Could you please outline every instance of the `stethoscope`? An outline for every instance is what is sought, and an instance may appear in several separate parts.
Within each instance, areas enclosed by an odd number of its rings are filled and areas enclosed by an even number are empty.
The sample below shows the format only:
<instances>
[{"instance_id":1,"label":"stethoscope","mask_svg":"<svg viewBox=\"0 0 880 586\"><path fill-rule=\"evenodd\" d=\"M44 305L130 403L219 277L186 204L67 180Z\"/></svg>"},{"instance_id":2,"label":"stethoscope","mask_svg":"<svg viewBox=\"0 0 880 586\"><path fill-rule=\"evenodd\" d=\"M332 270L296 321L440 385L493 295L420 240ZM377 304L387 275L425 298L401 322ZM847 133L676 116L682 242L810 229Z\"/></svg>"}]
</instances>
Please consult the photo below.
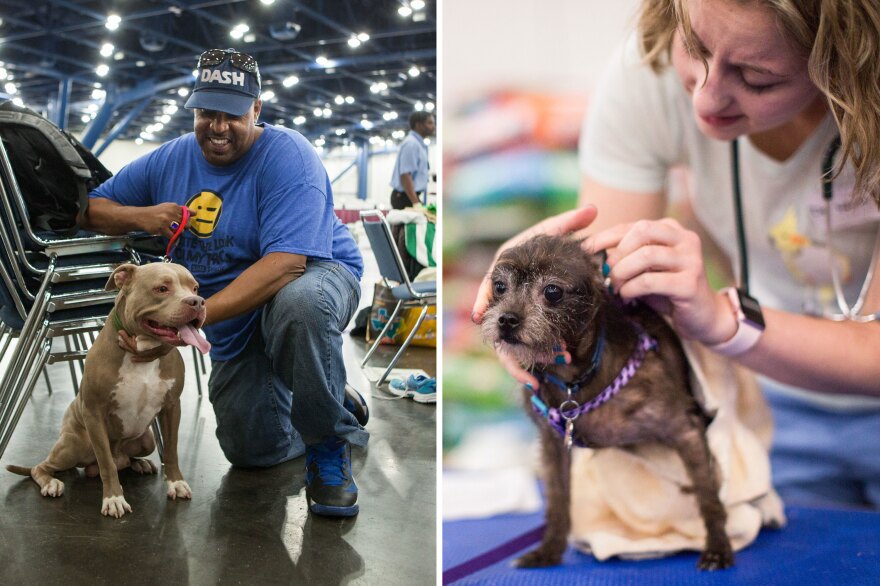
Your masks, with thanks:
<instances>
[{"instance_id":1,"label":"stethoscope","mask_svg":"<svg viewBox=\"0 0 880 586\"><path fill-rule=\"evenodd\" d=\"M831 217L831 207L833 196L833 166L835 156L841 145L839 135L829 146L822 161L822 192L826 233L826 248L828 252L829 267L837 304L840 313L822 312L821 316L834 321L853 321L861 323L871 322L880 319L880 312L865 315L861 313L873 276L880 250L880 231L876 239L871 262L855 304L850 306L845 297L838 268L834 260L836 253L834 244ZM740 264L739 286L747 295L749 292L748 255L747 251L741 197L738 145L738 140L732 140L731 145L732 179L735 212L737 240Z\"/></svg>"}]
</instances>

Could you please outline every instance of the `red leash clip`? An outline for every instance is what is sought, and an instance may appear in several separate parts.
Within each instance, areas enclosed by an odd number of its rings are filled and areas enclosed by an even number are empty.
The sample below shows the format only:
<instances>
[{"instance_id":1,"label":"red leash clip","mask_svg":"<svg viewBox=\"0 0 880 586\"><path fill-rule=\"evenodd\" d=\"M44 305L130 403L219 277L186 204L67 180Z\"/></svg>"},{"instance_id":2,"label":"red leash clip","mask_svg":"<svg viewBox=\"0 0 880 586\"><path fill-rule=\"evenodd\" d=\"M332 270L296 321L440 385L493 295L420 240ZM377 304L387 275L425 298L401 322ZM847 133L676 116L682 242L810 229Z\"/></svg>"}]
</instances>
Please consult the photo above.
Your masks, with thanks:
<instances>
[{"instance_id":1,"label":"red leash clip","mask_svg":"<svg viewBox=\"0 0 880 586\"><path fill-rule=\"evenodd\" d=\"M170 240L166 249L166 253L164 259L165 262L171 262L171 252L176 245L177 241L187 227L188 221L191 215L190 210L184 206L182 208L182 220Z\"/></svg>"}]
</instances>

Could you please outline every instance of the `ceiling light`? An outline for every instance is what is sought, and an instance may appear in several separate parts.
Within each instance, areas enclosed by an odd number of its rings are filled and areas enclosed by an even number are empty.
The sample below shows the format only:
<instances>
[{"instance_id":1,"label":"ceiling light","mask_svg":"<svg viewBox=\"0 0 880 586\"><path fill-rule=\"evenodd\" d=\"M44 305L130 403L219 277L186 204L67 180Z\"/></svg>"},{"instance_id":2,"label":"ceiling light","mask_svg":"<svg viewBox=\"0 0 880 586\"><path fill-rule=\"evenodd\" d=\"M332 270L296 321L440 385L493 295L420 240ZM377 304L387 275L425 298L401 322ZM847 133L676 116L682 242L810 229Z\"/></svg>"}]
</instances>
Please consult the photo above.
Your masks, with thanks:
<instances>
[{"instance_id":1,"label":"ceiling light","mask_svg":"<svg viewBox=\"0 0 880 586\"><path fill-rule=\"evenodd\" d=\"M90 113L93 113L98 111L99 107L96 103L91 103L86 106L86 111Z\"/></svg>"},{"instance_id":2,"label":"ceiling light","mask_svg":"<svg viewBox=\"0 0 880 586\"><path fill-rule=\"evenodd\" d=\"M101 89L94 89L91 93L91 98L95 100L100 100L105 98L106 96L106 91Z\"/></svg>"},{"instance_id":3,"label":"ceiling light","mask_svg":"<svg viewBox=\"0 0 880 586\"><path fill-rule=\"evenodd\" d=\"M177 104L176 103L165 106L163 109L164 112L169 115L173 115L177 112L179 108Z\"/></svg>"},{"instance_id":4,"label":"ceiling light","mask_svg":"<svg viewBox=\"0 0 880 586\"><path fill-rule=\"evenodd\" d=\"M413 66L409 68L408 73L410 77L418 77L420 74L420 69L414 65Z\"/></svg>"},{"instance_id":5,"label":"ceiling light","mask_svg":"<svg viewBox=\"0 0 880 586\"><path fill-rule=\"evenodd\" d=\"M137 137L134 142L138 145L142 145L144 141L141 137Z\"/></svg>"},{"instance_id":6,"label":"ceiling light","mask_svg":"<svg viewBox=\"0 0 880 586\"><path fill-rule=\"evenodd\" d=\"M412 0L410 3L411 8L415 10L421 10L425 8L425 4L424 0Z\"/></svg>"},{"instance_id":7,"label":"ceiling light","mask_svg":"<svg viewBox=\"0 0 880 586\"><path fill-rule=\"evenodd\" d=\"M114 60L118 60L117 61L121 60L125 58L125 54L121 51L117 51L113 56Z\"/></svg>"},{"instance_id":8,"label":"ceiling light","mask_svg":"<svg viewBox=\"0 0 880 586\"><path fill-rule=\"evenodd\" d=\"M198 70L194 69L192 72L192 76L193 78L197 78L198 76Z\"/></svg>"},{"instance_id":9,"label":"ceiling light","mask_svg":"<svg viewBox=\"0 0 880 586\"><path fill-rule=\"evenodd\" d=\"M421 101L417 101L414 106L414 109L417 111L423 111L425 107L423 103Z\"/></svg>"},{"instance_id":10,"label":"ceiling light","mask_svg":"<svg viewBox=\"0 0 880 586\"><path fill-rule=\"evenodd\" d=\"M337 105L341 105L345 103L345 99L343 96L339 95L337 95L334 100L334 101Z\"/></svg>"},{"instance_id":11,"label":"ceiling light","mask_svg":"<svg viewBox=\"0 0 880 586\"><path fill-rule=\"evenodd\" d=\"M364 119L362 120L361 120L360 124L363 129L368 130L372 129L374 125L370 120Z\"/></svg>"},{"instance_id":12,"label":"ceiling light","mask_svg":"<svg viewBox=\"0 0 880 586\"><path fill-rule=\"evenodd\" d=\"M346 104L352 104L355 102L355 98L352 96L346 96L344 100Z\"/></svg>"},{"instance_id":13,"label":"ceiling light","mask_svg":"<svg viewBox=\"0 0 880 586\"><path fill-rule=\"evenodd\" d=\"M98 76L103 77L107 75L109 73L110 69L108 65L104 64L100 64L96 67L95 71Z\"/></svg>"},{"instance_id":14,"label":"ceiling light","mask_svg":"<svg viewBox=\"0 0 880 586\"><path fill-rule=\"evenodd\" d=\"M301 115L294 117L293 121L295 125L301 125L305 123L306 121L306 117Z\"/></svg>"},{"instance_id":15,"label":"ceiling light","mask_svg":"<svg viewBox=\"0 0 880 586\"><path fill-rule=\"evenodd\" d=\"M425 105L425 110L429 112L432 112L435 108L435 106L433 102L427 102Z\"/></svg>"},{"instance_id":16,"label":"ceiling light","mask_svg":"<svg viewBox=\"0 0 880 586\"><path fill-rule=\"evenodd\" d=\"M256 39L256 35L252 33L245 34L243 39L245 43L253 43Z\"/></svg>"},{"instance_id":17,"label":"ceiling light","mask_svg":"<svg viewBox=\"0 0 880 586\"><path fill-rule=\"evenodd\" d=\"M405 134L406 133L402 130L397 130L393 132L392 133L392 138L399 139L404 138Z\"/></svg>"},{"instance_id":18,"label":"ceiling light","mask_svg":"<svg viewBox=\"0 0 880 586\"><path fill-rule=\"evenodd\" d=\"M137 67L145 67L146 63L145 61L141 60L137 60L135 63Z\"/></svg>"},{"instance_id":19,"label":"ceiling light","mask_svg":"<svg viewBox=\"0 0 880 586\"><path fill-rule=\"evenodd\" d=\"M326 142L324 138L319 138L314 141L314 144L319 147L323 146Z\"/></svg>"},{"instance_id":20,"label":"ceiling light","mask_svg":"<svg viewBox=\"0 0 880 586\"><path fill-rule=\"evenodd\" d=\"M370 90L373 93L378 93L387 90L388 86L386 82L377 82L371 85Z\"/></svg>"},{"instance_id":21,"label":"ceiling light","mask_svg":"<svg viewBox=\"0 0 880 586\"><path fill-rule=\"evenodd\" d=\"M357 35L358 40L362 42L366 42L370 39L370 35L364 32L362 32Z\"/></svg>"},{"instance_id":22,"label":"ceiling light","mask_svg":"<svg viewBox=\"0 0 880 586\"><path fill-rule=\"evenodd\" d=\"M6 69L2 67L0 67L0 80L4 80L7 79L8 74Z\"/></svg>"},{"instance_id":23,"label":"ceiling light","mask_svg":"<svg viewBox=\"0 0 880 586\"><path fill-rule=\"evenodd\" d=\"M317 117L321 117L323 113L323 111L320 107L316 107L313 111L314 116Z\"/></svg>"},{"instance_id":24,"label":"ceiling light","mask_svg":"<svg viewBox=\"0 0 880 586\"><path fill-rule=\"evenodd\" d=\"M25 107L25 105L23 101L20 97L17 97L12 99L13 104L14 104L19 107Z\"/></svg>"},{"instance_id":25,"label":"ceiling light","mask_svg":"<svg viewBox=\"0 0 880 586\"><path fill-rule=\"evenodd\" d=\"M346 134L346 130L343 128L339 128L335 130L335 134L338 136L342 136L342 135Z\"/></svg>"},{"instance_id":26,"label":"ceiling light","mask_svg":"<svg viewBox=\"0 0 880 586\"><path fill-rule=\"evenodd\" d=\"M324 118L329 118L332 116L332 111L329 107L325 107L322 112Z\"/></svg>"},{"instance_id":27,"label":"ceiling light","mask_svg":"<svg viewBox=\"0 0 880 586\"><path fill-rule=\"evenodd\" d=\"M7 94L12 95L16 94L18 90L18 89L15 84L10 82L11 83L6 83L4 87L6 91Z\"/></svg>"},{"instance_id":28,"label":"ceiling light","mask_svg":"<svg viewBox=\"0 0 880 586\"><path fill-rule=\"evenodd\" d=\"M87 124L91 119L89 115L85 114L81 117L81 121L85 124Z\"/></svg>"},{"instance_id":29,"label":"ceiling light","mask_svg":"<svg viewBox=\"0 0 880 586\"><path fill-rule=\"evenodd\" d=\"M115 14L109 14L107 18L105 25L107 29L112 31L117 30L121 22L121 17Z\"/></svg>"},{"instance_id":30,"label":"ceiling light","mask_svg":"<svg viewBox=\"0 0 880 586\"><path fill-rule=\"evenodd\" d=\"M402 5L398 10L398 14L403 17L407 17L411 15L412 14L412 10L409 6L405 5Z\"/></svg>"},{"instance_id":31,"label":"ceiling light","mask_svg":"<svg viewBox=\"0 0 880 586\"><path fill-rule=\"evenodd\" d=\"M164 124L165 124L169 123L171 119L171 115L164 114L158 119Z\"/></svg>"},{"instance_id":32,"label":"ceiling light","mask_svg":"<svg viewBox=\"0 0 880 586\"><path fill-rule=\"evenodd\" d=\"M189 89L184 87L182 87L177 90L177 94L182 97L185 97L189 95Z\"/></svg>"},{"instance_id":33,"label":"ceiling light","mask_svg":"<svg viewBox=\"0 0 880 586\"><path fill-rule=\"evenodd\" d=\"M140 137L145 140L155 140L155 136L151 133L147 131L144 131L140 133Z\"/></svg>"},{"instance_id":34,"label":"ceiling light","mask_svg":"<svg viewBox=\"0 0 880 586\"><path fill-rule=\"evenodd\" d=\"M271 5L276 1L274 0L260 0L262 4L267 5Z\"/></svg>"},{"instance_id":35,"label":"ceiling light","mask_svg":"<svg viewBox=\"0 0 880 586\"><path fill-rule=\"evenodd\" d=\"M398 116L397 112L393 111L389 111L384 113L383 114L383 118L387 121L389 121L397 118Z\"/></svg>"},{"instance_id":36,"label":"ceiling light","mask_svg":"<svg viewBox=\"0 0 880 586\"><path fill-rule=\"evenodd\" d=\"M372 144L377 144L382 142L381 138L377 136L371 136L369 139L369 143Z\"/></svg>"},{"instance_id":37,"label":"ceiling light","mask_svg":"<svg viewBox=\"0 0 880 586\"><path fill-rule=\"evenodd\" d=\"M326 56L321 55L316 58L315 61L316 64L322 67L329 67L333 64L332 63Z\"/></svg>"},{"instance_id":38,"label":"ceiling light","mask_svg":"<svg viewBox=\"0 0 880 586\"><path fill-rule=\"evenodd\" d=\"M109 43L104 43L100 50L100 54L104 57L110 57L113 53L115 48L113 44Z\"/></svg>"},{"instance_id":39,"label":"ceiling light","mask_svg":"<svg viewBox=\"0 0 880 586\"><path fill-rule=\"evenodd\" d=\"M241 39L244 35L244 34L250 30L248 25L244 23L240 23L233 28L230 32L230 37L237 39Z\"/></svg>"},{"instance_id":40,"label":"ceiling light","mask_svg":"<svg viewBox=\"0 0 880 586\"><path fill-rule=\"evenodd\" d=\"M355 48L361 45L361 41L354 35L352 35L348 40L348 45L353 48Z\"/></svg>"},{"instance_id":41,"label":"ceiling light","mask_svg":"<svg viewBox=\"0 0 880 586\"><path fill-rule=\"evenodd\" d=\"M271 102L276 97L275 92L271 90L267 90L267 91L261 93L260 99L267 102Z\"/></svg>"},{"instance_id":42,"label":"ceiling light","mask_svg":"<svg viewBox=\"0 0 880 586\"><path fill-rule=\"evenodd\" d=\"M291 87L299 82L299 78L294 75L290 75L292 76L287 77L283 80L282 85L285 87Z\"/></svg>"}]
</instances>

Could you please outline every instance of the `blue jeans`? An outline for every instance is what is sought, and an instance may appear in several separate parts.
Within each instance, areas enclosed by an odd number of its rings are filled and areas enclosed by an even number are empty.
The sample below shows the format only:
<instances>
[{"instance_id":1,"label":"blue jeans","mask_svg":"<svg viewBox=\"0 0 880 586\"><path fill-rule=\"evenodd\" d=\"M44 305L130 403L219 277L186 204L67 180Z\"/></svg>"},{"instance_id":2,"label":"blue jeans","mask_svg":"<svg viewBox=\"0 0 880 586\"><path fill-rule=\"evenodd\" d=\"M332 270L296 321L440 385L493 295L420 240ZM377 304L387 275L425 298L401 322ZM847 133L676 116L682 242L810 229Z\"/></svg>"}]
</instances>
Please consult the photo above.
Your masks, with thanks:
<instances>
[{"instance_id":1,"label":"blue jeans","mask_svg":"<svg viewBox=\"0 0 880 586\"><path fill-rule=\"evenodd\" d=\"M840 505L880 508L880 410L847 412L838 412L821 409L776 389L776 383L764 380L764 392L772 409L775 424L771 460L774 487L786 503L817 506Z\"/></svg>"},{"instance_id":2,"label":"blue jeans","mask_svg":"<svg viewBox=\"0 0 880 586\"><path fill-rule=\"evenodd\" d=\"M342 352L342 333L358 307L361 288L354 276L341 264L331 261L309 261L304 274L281 289L264 308L257 328L245 349L232 360L213 362L208 394L217 419L217 437L227 459L235 466L254 467L270 466L301 456L305 451L305 446L319 443L331 436L343 438L355 445L366 446L369 435L343 406L346 375Z\"/></svg>"}]
</instances>

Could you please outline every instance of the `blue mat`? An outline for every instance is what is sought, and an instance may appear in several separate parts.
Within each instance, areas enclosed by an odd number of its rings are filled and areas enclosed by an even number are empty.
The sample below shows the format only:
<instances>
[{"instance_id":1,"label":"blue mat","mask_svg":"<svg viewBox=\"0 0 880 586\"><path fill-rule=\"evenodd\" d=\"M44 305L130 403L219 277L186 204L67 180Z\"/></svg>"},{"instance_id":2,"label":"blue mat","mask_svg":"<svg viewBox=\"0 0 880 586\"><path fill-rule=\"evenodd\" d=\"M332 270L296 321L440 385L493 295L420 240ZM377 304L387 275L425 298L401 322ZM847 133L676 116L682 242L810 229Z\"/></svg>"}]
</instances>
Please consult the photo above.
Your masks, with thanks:
<instances>
[{"instance_id":1,"label":"blue mat","mask_svg":"<svg viewBox=\"0 0 880 586\"><path fill-rule=\"evenodd\" d=\"M789 522L783 530L763 530L754 543L736 555L736 565L731 569L715 572L701 572L696 567L698 553L685 553L662 559L635 561L612 560L600 563L591 556L569 548L560 567L518 570L511 567L512 560L537 545L543 531L543 514L502 516L485 520L448 522L443 525L443 583L459 585L617 585L622 584L649 585L734 584L789 585L880 585L880 513L856 511L791 507L786 510Z\"/></svg>"}]
</instances>

